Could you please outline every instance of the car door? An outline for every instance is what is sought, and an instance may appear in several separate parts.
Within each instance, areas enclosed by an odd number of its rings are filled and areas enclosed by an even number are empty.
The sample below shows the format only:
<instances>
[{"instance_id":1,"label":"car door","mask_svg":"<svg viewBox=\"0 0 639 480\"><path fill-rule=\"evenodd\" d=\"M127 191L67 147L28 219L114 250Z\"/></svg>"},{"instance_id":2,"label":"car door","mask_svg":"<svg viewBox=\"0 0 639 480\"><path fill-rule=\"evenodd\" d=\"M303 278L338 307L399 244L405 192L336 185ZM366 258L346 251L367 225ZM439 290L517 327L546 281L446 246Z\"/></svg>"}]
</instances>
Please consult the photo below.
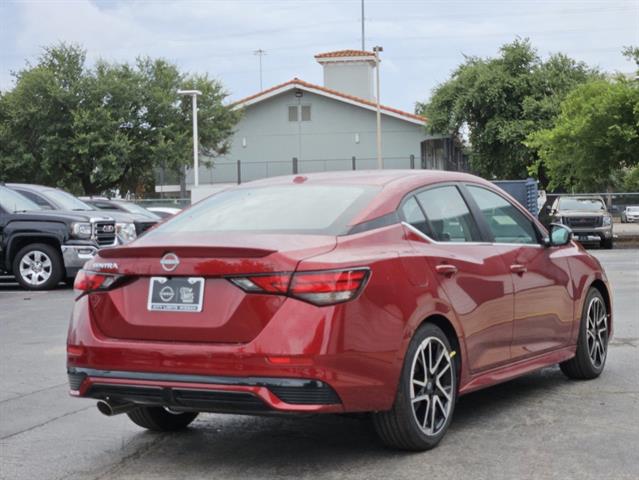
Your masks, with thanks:
<instances>
[{"instance_id":1,"label":"car door","mask_svg":"<svg viewBox=\"0 0 639 480\"><path fill-rule=\"evenodd\" d=\"M501 257L490 244L483 242L475 220L472 215L457 186L449 184L429 188L419 191L405 199L400 207L400 214L404 221L423 234L428 242L412 242L417 253L425 262L422 268L428 268L437 273L438 279L464 333L468 365L471 372L485 370L510 360L510 346L512 339L512 325L514 301L512 279Z\"/></svg>"},{"instance_id":2,"label":"car door","mask_svg":"<svg viewBox=\"0 0 639 480\"><path fill-rule=\"evenodd\" d=\"M498 192L484 186L465 184L465 190L469 196L469 202L474 202L478 212L480 228L487 229L492 238L494 248L500 252L510 271L514 287L514 321L511 354L513 359L523 358L566 345L570 341L573 313L573 304L570 292L570 273L566 249L558 247L547 248L543 244L540 234L533 221L524 211Z\"/></svg>"}]
</instances>

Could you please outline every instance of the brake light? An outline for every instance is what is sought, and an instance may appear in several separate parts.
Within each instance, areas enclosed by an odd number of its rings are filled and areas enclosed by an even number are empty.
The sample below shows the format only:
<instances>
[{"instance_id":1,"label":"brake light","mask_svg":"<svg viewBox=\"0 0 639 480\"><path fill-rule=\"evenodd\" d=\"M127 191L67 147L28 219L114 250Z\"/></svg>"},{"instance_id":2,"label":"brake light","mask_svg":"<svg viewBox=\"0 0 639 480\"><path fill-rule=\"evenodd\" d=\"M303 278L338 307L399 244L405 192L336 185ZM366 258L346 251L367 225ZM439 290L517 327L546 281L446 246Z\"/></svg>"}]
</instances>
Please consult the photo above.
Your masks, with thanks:
<instances>
[{"instance_id":1,"label":"brake light","mask_svg":"<svg viewBox=\"0 0 639 480\"><path fill-rule=\"evenodd\" d=\"M117 275L90 271L81 269L77 274L74 283L74 289L85 293L103 290L107 290L113 287L122 277L121 275Z\"/></svg>"},{"instance_id":2,"label":"brake light","mask_svg":"<svg viewBox=\"0 0 639 480\"><path fill-rule=\"evenodd\" d=\"M257 275L245 277L233 277L229 278L230 281L245 291L249 292L264 293L286 294L291 276L289 273L277 273L279 274L263 275Z\"/></svg>"},{"instance_id":3,"label":"brake light","mask_svg":"<svg viewBox=\"0 0 639 480\"><path fill-rule=\"evenodd\" d=\"M369 269L356 269L352 270L329 271L319 272L299 272L294 274L291 283L289 291L290 296L304 300L317 305L329 305L349 301L357 296L368 278L369 273Z\"/></svg>"},{"instance_id":4,"label":"brake light","mask_svg":"<svg viewBox=\"0 0 639 480\"><path fill-rule=\"evenodd\" d=\"M359 294L369 276L370 271L366 268L359 268L355 269L322 271L271 274L267 275L255 275L243 277L232 277L228 280L248 293L266 293L287 295L320 306L330 305L345 302L353 299Z\"/></svg>"}]
</instances>

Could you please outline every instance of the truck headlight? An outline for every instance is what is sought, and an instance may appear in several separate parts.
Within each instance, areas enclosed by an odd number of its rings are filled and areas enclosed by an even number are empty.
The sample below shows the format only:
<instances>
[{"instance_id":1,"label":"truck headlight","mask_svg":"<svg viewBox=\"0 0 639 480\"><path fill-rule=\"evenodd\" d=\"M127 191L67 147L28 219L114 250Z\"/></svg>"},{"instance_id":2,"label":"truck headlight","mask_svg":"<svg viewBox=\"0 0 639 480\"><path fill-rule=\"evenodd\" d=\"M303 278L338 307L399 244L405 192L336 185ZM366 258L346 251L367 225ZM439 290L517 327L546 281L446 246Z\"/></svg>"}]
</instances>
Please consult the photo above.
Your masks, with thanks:
<instances>
[{"instance_id":1,"label":"truck headlight","mask_svg":"<svg viewBox=\"0 0 639 480\"><path fill-rule=\"evenodd\" d=\"M90 239L92 235L92 225L89 223L73 223L71 228L73 236L77 238L84 239Z\"/></svg>"},{"instance_id":2,"label":"truck headlight","mask_svg":"<svg viewBox=\"0 0 639 480\"><path fill-rule=\"evenodd\" d=\"M612 220L611 216L604 216L603 219L603 226L610 226L612 222Z\"/></svg>"},{"instance_id":3,"label":"truck headlight","mask_svg":"<svg viewBox=\"0 0 639 480\"><path fill-rule=\"evenodd\" d=\"M137 237L136 232L135 225L132 223L116 223L116 234L118 239L121 244L126 244L133 240Z\"/></svg>"}]
</instances>

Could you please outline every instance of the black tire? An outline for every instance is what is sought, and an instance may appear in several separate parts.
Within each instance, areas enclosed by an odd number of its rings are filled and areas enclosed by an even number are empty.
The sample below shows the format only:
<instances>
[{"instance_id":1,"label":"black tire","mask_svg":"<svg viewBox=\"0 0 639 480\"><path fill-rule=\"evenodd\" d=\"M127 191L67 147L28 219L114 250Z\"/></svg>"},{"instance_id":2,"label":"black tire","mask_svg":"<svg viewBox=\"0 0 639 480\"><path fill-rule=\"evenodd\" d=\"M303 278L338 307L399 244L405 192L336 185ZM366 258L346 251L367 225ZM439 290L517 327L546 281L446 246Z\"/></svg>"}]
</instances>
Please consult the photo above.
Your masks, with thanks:
<instances>
[{"instance_id":1,"label":"black tire","mask_svg":"<svg viewBox=\"0 0 639 480\"><path fill-rule=\"evenodd\" d=\"M603 239L601 242L601 248L606 249L613 249L614 243L613 239L611 238L607 239Z\"/></svg>"},{"instance_id":2,"label":"black tire","mask_svg":"<svg viewBox=\"0 0 639 480\"><path fill-rule=\"evenodd\" d=\"M560 369L568 378L584 380L593 379L600 375L604 369L607 356L607 351L609 335L609 327L608 314L605 301L602 295L598 289L591 287L589 290L585 300L580 323L580 327L575 356L567 361L560 363ZM596 339L589 338L589 320L590 308L594 301L604 309L602 314L606 316L605 321L602 321L602 327L605 322L606 334L599 337L602 341L603 346L602 355L595 355L594 361L591 355L591 346L593 341L596 342ZM596 361L598 357L602 360L600 362ZM596 315L599 319L602 315Z\"/></svg>"},{"instance_id":3,"label":"black tire","mask_svg":"<svg viewBox=\"0 0 639 480\"><path fill-rule=\"evenodd\" d=\"M33 243L21 248L13 259L12 272L19 284L23 287L29 290L46 290L54 287L63 279L65 270L60 250L51 245L42 243ZM20 267L22 260L31 254L36 257L43 258L48 258L49 263L43 261L42 265L51 265L47 267L42 267L48 276L42 283L37 283L37 276L22 273Z\"/></svg>"},{"instance_id":4,"label":"black tire","mask_svg":"<svg viewBox=\"0 0 639 480\"><path fill-rule=\"evenodd\" d=\"M392 448L414 451L422 451L431 449L437 445L445 434L451 422L457 397L457 386L458 382L456 363L450 356L452 350L448 339L441 329L434 324L426 323L419 328L412 338L406 354L401 374L395 401L391 410L384 412L375 412L372 417L376 432L385 445ZM426 386L422 387L415 386L411 376L418 373L419 360L417 359L422 345L430 341L439 348L446 348L446 360L449 364L448 369L450 373L450 383L446 385L450 398L446 404L448 415L442 417L436 430L429 434L422 429L417 418L420 410L414 410L411 394L415 394L414 389L423 388L415 398L422 396L427 396L429 388L432 393L431 399L424 406L424 427L431 403L435 406L434 396L438 396L440 405L447 400L442 396L438 386L432 387L432 378L428 381L429 373L425 377ZM439 343L429 340L433 338L437 339ZM416 362L415 371L412 365ZM439 413L443 414L442 408Z\"/></svg>"},{"instance_id":5,"label":"black tire","mask_svg":"<svg viewBox=\"0 0 639 480\"><path fill-rule=\"evenodd\" d=\"M172 413L161 407L139 407L126 413L132 421L139 426L152 431L163 432L180 430L185 428L198 416L198 412Z\"/></svg>"}]
</instances>

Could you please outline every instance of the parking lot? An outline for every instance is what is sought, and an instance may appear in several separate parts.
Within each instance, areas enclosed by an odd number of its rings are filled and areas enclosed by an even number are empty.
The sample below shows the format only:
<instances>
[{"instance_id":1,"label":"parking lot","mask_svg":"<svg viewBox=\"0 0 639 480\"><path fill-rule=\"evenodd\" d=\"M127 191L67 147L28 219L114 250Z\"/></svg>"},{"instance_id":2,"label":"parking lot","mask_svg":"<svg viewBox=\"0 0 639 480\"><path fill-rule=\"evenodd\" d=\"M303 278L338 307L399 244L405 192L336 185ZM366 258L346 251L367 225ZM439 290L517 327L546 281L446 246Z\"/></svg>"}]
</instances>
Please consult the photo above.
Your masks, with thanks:
<instances>
[{"instance_id":1,"label":"parking lot","mask_svg":"<svg viewBox=\"0 0 639 480\"><path fill-rule=\"evenodd\" d=\"M108 418L97 412L94 401L68 397L65 367L65 335L74 292L69 287L42 293L24 292L8 281L0 285L0 478L11 479L310 478L430 478L510 479L514 478L639 479L639 276L639 249L608 250L594 250L606 269L614 290L615 331L605 372L599 379L587 382L568 381L556 367L460 398L450 432L436 450L419 454L390 451L380 445L367 421L354 417L320 416L297 419L286 418L201 415L190 430L171 435L147 433L131 423L125 415Z\"/></svg>"}]
</instances>

